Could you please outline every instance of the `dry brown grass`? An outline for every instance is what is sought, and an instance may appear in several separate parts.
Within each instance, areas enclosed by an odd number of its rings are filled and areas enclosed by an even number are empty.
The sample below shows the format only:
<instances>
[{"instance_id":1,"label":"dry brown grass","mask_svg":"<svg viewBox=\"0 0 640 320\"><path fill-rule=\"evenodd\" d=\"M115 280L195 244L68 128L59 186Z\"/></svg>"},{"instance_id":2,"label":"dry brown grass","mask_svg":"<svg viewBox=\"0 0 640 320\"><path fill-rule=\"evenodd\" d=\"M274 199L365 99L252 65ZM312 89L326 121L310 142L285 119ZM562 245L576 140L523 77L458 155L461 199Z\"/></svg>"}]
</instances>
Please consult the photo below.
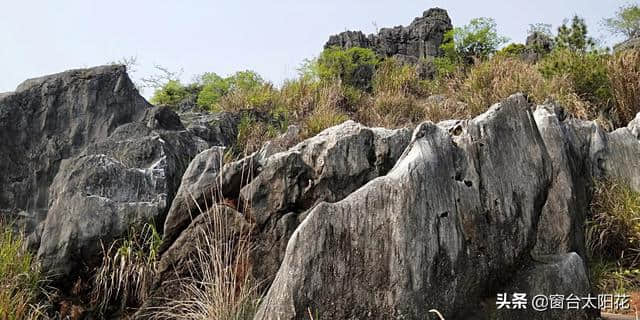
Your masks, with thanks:
<instances>
[{"instance_id":1,"label":"dry brown grass","mask_svg":"<svg viewBox=\"0 0 640 320\"><path fill-rule=\"evenodd\" d=\"M617 54L609 60L608 66L608 75L611 85L615 102L616 114L620 125L625 125L634 118L637 113L640 112L640 49L626 50Z\"/></svg>"},{"instance_id":2,"label":"dry brown grass","mask_svg":"<svg viewBox=\"0 0 640 320\"><path fill-rule=\"evenodd\" d=\"M158 251L161 241L160 235L156 231L153 225L147 224L140 228L132 228L127 239L113 242L108 249L103 248L103 263L97 268L92 291L92 303L100 313L104 313L113 307L119 307L118 311L123 311L140 306L150 295L150 286L156 273L158 260Z\"/></svg>"},{"instance_id":3,"label":"dry brown grass","mask_svg":"<svg viewBox=\"0 0 640 320\"><path fill-rule=\"evenodd\" d=\"M627 185L617 181L606 180L596 182L594 189L591 207L591 217L587 223L586 239L590 263L591 279L595 289L604 292L628 293L640 289L640 193L634 191Z\"/></svg>"},{"instance_id":4,"label":"dry brown grass","mask_svg":"<svg viewBox=\"0 0 640 320\"><path fill-rule=\"evenodd\" d=\"M207 220L206 227L199 230L196 254L187 262L190 276L176 281L177 293L176 298L167 302L162 306L152 311L152 319L217 320L239 320L252 319L258 306L260 299L257 285L251 275L250 255L252 248L250 236L251 228L245 228L243 223L238 223L243 217L234 216L232 210L224 210L222 205L215 204L208 208L200 208Z\"/></svg>"},{"instance_id":5,"label":"dry brown grass","mask_svg":"<svg viewBox=\"0 0 640 320\"><path fill-rule=\"evenodd\" d=\"M439 90L452 99L468 104L463 114L468 117L473 117L487 110L489 106L501 101L511 95L520 92L525 94L536 103L543 103L549 99L556 101L577 117L586 118L593 116L590 105L579 98L568 79L559 76L547 81L538 70L536 66L516 58L500 56L496 56L486 61L481 62L471 68L466 75L459 72L444 81L440 86Z\"/></svg>"},{"instance_id":6,"label":"dry brown grass","mask_svg":"<svg viewBox=\"0 0 640 320\"><path fill-rule=\"evenodd\" d=\"M624 261L626 266L640 266L640 193L634 191L628 186L623 183L615 181L600 181L595 184L591 208L592 216L587 226L587 243L592 255L612 260Z\"/></svg>"}]
</instances>

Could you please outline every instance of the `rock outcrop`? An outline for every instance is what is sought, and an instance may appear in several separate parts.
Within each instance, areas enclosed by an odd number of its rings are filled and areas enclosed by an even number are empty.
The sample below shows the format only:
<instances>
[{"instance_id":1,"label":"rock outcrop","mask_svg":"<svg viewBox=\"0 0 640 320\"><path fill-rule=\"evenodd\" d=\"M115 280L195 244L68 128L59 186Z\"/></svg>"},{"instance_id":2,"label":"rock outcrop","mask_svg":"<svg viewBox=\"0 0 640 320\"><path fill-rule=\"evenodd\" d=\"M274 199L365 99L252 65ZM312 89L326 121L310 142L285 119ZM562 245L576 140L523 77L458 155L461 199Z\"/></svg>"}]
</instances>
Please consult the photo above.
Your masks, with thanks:
<instances>
[{"instance_id":1,"label":"rock outcrop","mask_svg":"<svg viewBox=\"0 0 640 320\"><path fill-rule=\"evenodd\" d=\"M0 209L3 216L18 216L29 235L28 240L30 249L37 252L37 257L46 272L51 273L55 279L64 280L85 271L100 261L102 241L108 246L112 240L123 236L135 224L162 222L179 186L183 173L193 157L199 152L213 144L230 142L231 138L218 133L238 124L232 119L210 124L202 124L188 131L176 113L165 107L155 108L141 97L128 77L123 66L104 66L90 69L75 70L26 81L14 92L5 94L0 99L0 135L4 142L0 146Z\"/></svg>"},{"instance_id":2,"label":"rock outcrop","mask_svg":"<svg viewBox=\"0 0 640 320\"><path fill-rule=\"evenodd\" d=\"M61 161L79 153L89 144L107 137L119 126L128 123L142 120L149 105L137 92L125 72L125 67L106 66L90 69L69 71L54 75L28 80L21 84L15 92L8 93L0 97L0 138L3 142L0 146L0 211L4 215L20 215L29 221L27 231L31 231L35 223L43 220L49 207L49 188L58 171Z\"/></svg>"},{"instance_id":3,"label":"rock outcrop","mask_svg":"<svg viewBox=\"0 0 640 320\"><path fill-rule=\"evenodd\" d=\"M348 31L335 35L331 36L325 46L327 48L336 46L347 49L354 47L370 48L380 55L386 57L398 55L413 57L418 59L439 56L443 53L440 47L444 38L444 33L452 29L451 21L445 9L433 8L424 12L422 17L418 17L407 27L398 26L391 28L383 28L379 30L378 34L371 34L367 36L360 31Z\"/></svg>"},{"instance_id":4,"label":"rock outcrop","mask_svg":"<svg viewBox=\"0 0 640 320\"><path fill-rule=\"evenodd\" d=\"M549 35L542 32L536 31L527 36L525 47L522 56L523 59L531 63L534 63L541 59L545 55L551 52L553 48L554 44L553 39Z\"/></svg>"},{"instance_id":5,"label":"rock outcrop","mask_svg":"<svg viewBox=\"0 0 640 320\"><path fill-rule=\"evenodd\" d=\"M387 175L373 180L340 202L318 204L291 236L281 267L255 319L301 319L306 310L314 310L327 319L370 318L380 319L391 317L419 318L428 307L438 309L448 318L460 317L476 306L482 296L491 294L494 284L506 280L509 271L529 262L529 254L535 243L537 222L552 181L551 161L524 96L513 96L474 120L462 122L453 128L451 134L444 128L428 122L421 125L414 132L412 141L396 165Z\"/></svg>"},{"instance_id":6,"label":"rock outcrop","mask_svg":"<svg viewBox=\"0 0 640 320\"><path fill-rule=\"evenodd\" d=\"M496 319L526 319L539 320L556 319L579 320L594 319L594 315L598 315L597 305L597 296L591 293L588 276L584 262L576 252L558 255L540 256L530 265L519 271L511 284L506 287L505 293L525 293L529 303L525 309L502 308L496 312ZM548 299L545 306L539 303L535 309L531 301L538 295L549 299L550 295L565 297L561 309L556 305L552 310ZM590 297L596 299L589 301L593 306L584 307L587 303L582 299ZM506 297L510 301L512 297Z\"/></svg>"},{"instance_id":7,"label":"rock outcrop","mask_svg":"<svg viewBox=\"0 0 640 320\"><path fill-rule=\"evenodd\" d=\"M588 296L590 289L587 273L584 227L594 179L611 178L640 189L640 114L625 127L607 133L594 122L574 119L555 104L532 106L524 95L513 95L474 119L423 123L413 130L369 128L349 120L299 143L299 128L292 125L286 133L243 159L225 163L226 148L234 143L241 115L229 113L212 114L189 111L179 115L167 107L152 107L139 95L121 66L106 66L67 72L26 81L15 92L0 94L0 203L0 215L19 218L29 235L29 245L46 271L51 272L58 284L66 285L100 261L101 243L108 245L138 224L154 222L164 234L159 267L152 289L156 298L176 296L172 281L191 272L188 262L195 253L204 230L211 229L216 219L224 218L229 227L225 236L233 240L247 229L254 244L246 266L267 293L254 319L303 319L310 311L324 319L352 319L423 318L429 309L438 309L448 320L487 316L486 300L495 305L496 293L558 294ZM433 8L408 28L383 30L379 36L404 38L402 53L413 59L430 51L428 45L412 44L406 39L431 39L426 30L440 30L433 21L445 21L446 12ZM591 312L525 313L510 311L494 313L498 319L592 319ZM346 33L343 43L383 43L381 39ZM144 307L156 307L163 299L148 299ZM432 104L445 103L434 96Z\"/></svg>"},{"instance_id":8,"label":"rock outcrop","mask_svg":"<svg viewBox=\"0 0 640 320\"><path fill-rule=\"evenodd\" d=\"M349 120L338 126L328 129L288 150L273 142L267 144L258 152L248 157L221 167L221 151L217 149L207 150L196 157L185 174L182 185L168 215L165 225L164 243L172 244L189 225L194 217L198 217L206 206L229 198L254 224L254 241L257 247L253 254L255 262L253 270L256 278L268 286L278 269L289 237L305 216L307 211L320 201L334 202L342 199L372 179L385 174L395 163L409 142L410 130L406 129L391 130L379 128L368 128Z\"/></svg>"}]
</instances>

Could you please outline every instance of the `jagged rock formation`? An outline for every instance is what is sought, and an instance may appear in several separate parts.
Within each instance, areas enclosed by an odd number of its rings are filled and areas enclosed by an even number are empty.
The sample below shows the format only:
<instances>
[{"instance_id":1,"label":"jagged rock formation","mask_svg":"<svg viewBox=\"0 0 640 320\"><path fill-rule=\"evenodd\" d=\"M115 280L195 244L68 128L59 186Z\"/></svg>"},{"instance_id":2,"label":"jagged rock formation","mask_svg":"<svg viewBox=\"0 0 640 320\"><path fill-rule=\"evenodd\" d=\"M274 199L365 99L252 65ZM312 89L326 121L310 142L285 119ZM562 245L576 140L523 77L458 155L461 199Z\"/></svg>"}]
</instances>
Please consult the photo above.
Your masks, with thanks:
<instances>
[{"instance_id":1,"label":"jagged rock formation","mask_svg":"<svg viewBox=\"0 0 640 320\"><path fill-rule=\"evenodd\" d=\"M3 216L20 216L29 234L29 247L38 253L37 257L46 271L62 280L92 266L100 259L101 241L108 245L112 240L124 235L133 224L162 221L179 185L183 173L195 154L215 143L229 143L229 137L215 133L238 124L230 119L219 124L200 125L198 130L187 130L176 113L166 108L156 108L147 103L138 93L122 66L104 66L90 69L75 70L26 81L17 88L16 92L3 94L0 100L0 137L5 141L0 147L0 206ZM198 136L199 131L208 134Z\"/></svg>"},{"instance_id":2,"label":"jagged rock formation","mask_svg":"<svg viewBox=\"0 0 640 320\"><path fill-rule=\"evenodd\" d=\"M148 104L137 93L126 75L123 67L100 67L94 69L69 71L64 73L25 81L13 92L4 94L0 99L0 138L3 142L0 146L0 210L3 214L20 215L41 221L49 208L49 188L59 168L60 161L78 153L87 145L106 137L122 124L143 120Z\"/></svg>"},{"instance_id":3,"label":"jagged rock formation","mask_svg":"<svg viewBox=\"0 0 640 320\"><path fill-rule=\"evenodd\" d=\"M289 237L306 215L306 211L321 201L333 202L342 199L370 180L386 173L393 165L408 143L410 134L408 129L390 130L378 128L369 128L350 121L332 128L287 150L280 145L276 147L271 142L250 157L226 165L221 169L221 150L211 149L203 152L194 159L183 179L183 184L165 222L165 243L171 244L191 222L192 218L201 215L201 209L221 198L232 198L239 208L255 225L254 275L266 285L270 283L278 269Z\"/></svg>"},{"instance_id":4,"label":"jagged rock formation","mask_svg":"<svg viewBox=\"0 0 640 320\"><path fill-rule=\"evenodd\" d=\"M480 305L486 297L495 299L496 290L521 290L532 295L544 292L570 292L586 295L590 292L584 261L584 223L590 197L589 190L593 178L612 177L623 179L633 186L640 174L634 162L626 161L640 154L638 139L640 116L624 128L608 134L593 122L573 119L557 105L542 105L533 113L525 97L515 95L471 121L446 121L437 125L426 123L417 128L409 145L406 131L383 131L363 127L351 122L330 129L288 151L270 149L268 145L259 152L220 169L219 162L220 150L210 150L198 156L192 165L210 181L219 180L215 193L231 200L253 225L256 248L252 265L254 276L271 286L256 319L302 319L309 308L326 318L383 318L393 316L417 317L425 312L419 306L435 307L451 318L487 315ZM194 212L181 207L167 221L165 239L179 238L162 258L164 271L179 269L189 251L180 250L205 218L199 217L188 227ZM372 161L360 157L380 148L369 149L371 130L377 137L391 137L372 144L395 149L373 154L392 154L383 170L373 170ZM592 314L581 312L564 312L563 319L588 319ZM207 188L195 187L198 183L188 183L184 186L204 194ZM215 196L195 198L198 203L213 203ZM511 319L519 315L504 313L500 319ZM367 179L356 178L364 171ZM159 282L161 290L171 289ZM252 172L251 178L239 172Z\"/></svg>"},{"instance_id":5,"label":"jagged rock formation","mask_svg":"<svg viewBox=\"0 0 640 320\"><path fill-rule=\"evenodd\" d=\"M336 46L347 49L353 47L371 48L377 53L382 56L389 57L397 55L412 57L416 59L439 56L443 53L439 46L443 43L444 33L452 29L451 21L445 9L433 8L424 12L422 17L418 17L407 27L398 26L391 28L383 28L379 30L378 34L371 34L366 36L360 31L348 31L335 35L331 36L325 46L325 48Z\"/></svg>"},{"instance_id":6,"label":"jagged rock formation","mask_svg":"<svg viewBox=\"0 0 640 320\"><path fill-rule=\"evenodd\" d=\"M2 215L19 216L27 227L30 244L46 271L54 272L64 283L99 262L101 241L108 245L136 224L154 220L161 228L164 240L158 275L153 290L161 297L173 297L176 293L170 281L188 273L185 262L196 250L195 243L217 214L229 219L230 238L249 228L255 248L249 259L252 274L268 292L255 319L303 319L310 309L322 319L384 319L392 317L422 318L428 309L438 309L449 319L487 316L482 302L504 292L589 294L585 265L584 225L593 178L616 178L640 190L640 114L624 128L605 133L595 122L574 119L555 104L533 107L522 94L512 96L474 119L423 123L413 130L369 128L349 120L295 145L300 130L293 125L288 132L242 160L225 163L225 147L234 143L240 116L235 114L176 113L169 109L152 107L140 97L121 66L107 66L67 72L24 82L15 92L0 94L0 208ZM581 312L550 314L497 313L500 319L530 318L589 319L593 315ZM150 299L144 307L154 307L163 300Z\"/></svg>"},{"instance_id":7,"label":"jagged rock formation","mask_svg":"<svg viewBox=\"0 0 640 320\"><path fill-rule=\"evenodd\" d=\"M375 179L340 202L317 205L291 237L283 263L255 319L300 319L306 309L317 310L326 319L406 317L412 319L423 315L425 306L438 309L448 318L462 318L470 308L476 308L479 298L490 293L493 284L504 280L505 272L527 262L535 241L537 222L552 181L551 161L523 96L514 96L473 120L459 123L447 129L431 123L424 123L415 130L412 141L396 165L386 176Z\"/></svg>"},{"instance_id":8,"label":"jagged rock formation","mask_svg":"<svg viewBox=\"0 0 640 320\"><path fill-rule=\"evenodd\" d=\"M548 35L544 33L536 31L527 36L524 53L522 54L522 58L530 63L534 63L541 59L545 55L551 52L553 48L554 42L552 38Z\"/></svg>"}]
</instances>

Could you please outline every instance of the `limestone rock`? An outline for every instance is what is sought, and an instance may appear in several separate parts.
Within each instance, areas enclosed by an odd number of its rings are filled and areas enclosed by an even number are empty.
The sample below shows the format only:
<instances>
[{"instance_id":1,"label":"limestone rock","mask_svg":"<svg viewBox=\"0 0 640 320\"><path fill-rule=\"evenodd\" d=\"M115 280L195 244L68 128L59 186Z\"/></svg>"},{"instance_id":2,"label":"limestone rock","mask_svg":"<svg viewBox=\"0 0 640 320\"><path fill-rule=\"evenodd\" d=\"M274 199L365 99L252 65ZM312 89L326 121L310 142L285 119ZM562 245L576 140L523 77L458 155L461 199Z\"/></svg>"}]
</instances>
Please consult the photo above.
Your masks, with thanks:
<instances>
[{"instance_id":1,"label":"limestone rock","mask_svg":"<svg viewBox=\"0 0 640 320\"><path fill-rule=\"evenodd\" d=\"M345 319L354 318L383 319L391 317L420 318L428 308L439 309L447 319L455 319L477 305L479 298L494 284L510 276L509 272L527 261L536 239L536 224L548 193L552 176L550 159L525 98L516 95L492 107L488 112L462 125L462 130L453 134L427 121L415 130L412 141L396 165L387 175L374 179L339 202L318 204L297 228L289 241L284 259L275 279L254 319L302 319L308 309L318 312L322 319Z\"/></svg>"},{"instance_id":2,"label":"limestone rock","mask_svg":"<svg viewBox=\"0 0 640 320\"><path fill-rule=\"evenodd\" d=\"M567 254L544 256L537 257L535 262L518 273L513 282L502 291L508 295L508 299L512 300L511 293L525 293L528 305L526 309L504 309L496 310L496 319L501 320L521 319L544 320L548 319L571 320L594 319L594 315L598 315L598 310L583 308L586 301L581 299L591 296L596 298L590 302L597 305L597 296L591 293L589 281L584 262L577 253L567 253ZM551 309L549 305L539 311L533 309L532 301L538 294L548 298L553 295L560 295L564 297L561 309ZM576 309L576 297L578 302Z\"/></svg>"},{"instance_id":3,"label":"limestone rock","mask_svg":"<svg viewBox=\"0 0 640 320\"><path fill-rule=\"evenodd\" d=\"M590 141L593 132L580 132L577 128L590 123L572 119L565 119L554 105L538 106L534 114L535 121L553 163L553 182L546 202L543 208L538 225L538 236L534 253L540 255L544 255L573 252L578 252L582 257L586 257L584 225L589 208L590 190L592 183L592 166L589 155ZM593 125L588 127L595 131L597 127Z\"/></svg>"},{"instance_id":4,"label":"limestone rock","mask_svg":"<svg viewBox=\"0 0 640 320\"><path fill-rule=\"evenodd\" d=\"M354 47L370 48L382 56L389 57L396 55L402 55L411 56L419 59L422 58L433 57L442 55L442 51L439 46L443 43L444 33L452 29L451 21L445 9L433 8L424 12L422 17L418 17L407 27L398 26L391 28L383 28L379 30L378 34L373 34L366 36L360 31L348 31L335 35L331 36L325 46L327 48L335 46L347 49Z\"/></svg>"},{"instance_id":5,"label":"limestone rock","mask_svg":"<svg viewBox=\"0 0 640 320\"><path fill-rule=\"evenodd\" d=\"M98 68L74 70L25 81L14 92L4 94L0 99L0 146L0 214L5 215L14 215L22 211L26 212L36 223L44 219L49 206L49 187L57 173L61 160L71 157L80 153L86 145L107 137L120 125L136 121L141 121L150 105L140 96L125 72L124 66L103 66Z\"/></svg>"}]
</instances>

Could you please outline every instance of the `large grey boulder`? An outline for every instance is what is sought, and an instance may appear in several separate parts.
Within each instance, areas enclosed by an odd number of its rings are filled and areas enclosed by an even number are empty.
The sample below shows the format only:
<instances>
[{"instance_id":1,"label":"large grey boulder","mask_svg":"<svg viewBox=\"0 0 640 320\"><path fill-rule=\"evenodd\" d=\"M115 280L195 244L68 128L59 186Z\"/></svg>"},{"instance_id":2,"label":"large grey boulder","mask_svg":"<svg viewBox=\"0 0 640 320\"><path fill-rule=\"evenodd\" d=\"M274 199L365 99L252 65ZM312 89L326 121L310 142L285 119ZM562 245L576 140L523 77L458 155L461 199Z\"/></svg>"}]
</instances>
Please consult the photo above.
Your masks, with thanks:
<instances>
[{"instance_id":1,"label":"large grey boulder","mask_svg":"<svg viewBox=\"0 0 640 320\"><path fill-rule=\"evenodd\" d=\"M391 28L383 28L379 30L378 34L373 34L366 36L360 31L347 31L330 37L324 47L327 48L336 46L346 49L354 47L370 48L382 56L389 57L396 55L400 55L411 56L419 59L422 58L433 57L442 55L442 51L440 47L443 41L445 33L452 29L451 21L445 9L433 8L424 12L422 17L418 17L407 27L398 26Z\"/></svg>"},{"instance_id":2,"label":"large grey boulder","mask_svg":"<svg viewBox=\"0 0 640 320\"><path fill-rule=\"evenodd\" d=\"M243 211L256 223L254 261L253 266L254 276L267 287L273 280L283 258L289 237L311 208L321 201L334 202L343 199L369 181L385 174L392 168L410 141L410 129L391 130L379 128L369 128L352 121L348 121L340 125L330 128L284 152L278 153L266 159L258 169L258 173L253 180L241 189L238 201L240 205L246 205Z\"/></svg>"},{"instance_id":3,"label":"large grey boulder","mask_svg":"<svg viewBox=\"0 0 640 320\"><path fill-rule=\"evenodd\" d=\"M49 187L57 173L62 160L78 154L89 144L109 136L119 125L136 121L141 121L150 105L139 94L126 74L124 66L103 66L98 68L74 70L25 81L14 92L3 94L0 98L0 187L0 215L14 215L19 214L29 220L27 224L33 226L44 219L49 205Z\"/></svg>"},{"instance_id":4,"label":"large grey boulder","mask_svg":"<svg viewBox=\"0 0 640 320\"><path fill-rule=\"evenodd\" d=\"M269 142L259 151L236 162L220 165L220 150L205 151L194 159L183 178L182 184L165 223L163 252L175 246L174 241L183 234L193 219L199 216L203 208L214 203L223 202L235 205L254 224L253 235L255 249L252 253L254 275L263 287L268 287L279 267L289 238L308 210L321 201L339 201L369 181L389 171L409 143L411 133L409 129L398 129L368 128L350 120L340 125L328 129L290 148L290 143L296 134L293 128L276 140Z\"/></svg>"},{"instance_id":5,"label":"large grey boulder","mask_svg":"<svg viewBox=\"0 0 640 320\"><path fill-rule=\"evenodd\" d=\"M13 92L0 96L0 138L4 141L0 146L0 214L19 217L22 226L28 234L28 248L34 251L44 270L63 282L87 271L99 261L102 241L108 247L111 241L123 236L136 224L153 223L161 226L180 183L183 173L192 159L198 152L215 144L233 143L234 139L225 135L228 127L238 126L234 118L222 115L215 121L192 121L187 129L178 115L169 108L152 106L141 97L126 73L125 66L104 66L94 68L69 71L26 81Z\"/></svg>"},{"instance_id":6,"label":"large grey boulder","mask_svg":"<svg viewBox=\"0 0 640 320\"><path fill-rule=\"evenodd\" d=\"M527 304L526 309L514 309L502 308L495 311L495 320L515 320L520 319L545 320L549 319L560 320L579 320L594 319L594 315L597 315L599 310L594 309L598 305L597 296L592 294L589 280L584 261L575 253L567 253L558 255L538 256L533 263L517 273L516 278L504 288L503 293L507 293L507 299L511 302L513 293L521 293L526 294ZM556 300L553 296L562 296L562 305L551 308L549 297ZM595 301L591 300L593 308L584 308L586 301L582 298L589 297L596 297ZM540 304L534 308L533 299L546 299L547 306ZM534 298L539 295L544 298Z\"/></svg>"},{"instance_id":7,"label":"large grey boulder","mask_svg":"<svg viewBox=\"0 0 640 320\"><path fill-rule=\"evenodd\" d=\"M384 319L394 317L421 319L431 307L440 310L447 319L457 319L478 306L480 297L488 293L495 283L507 280L512 274L508 272L527 262L536 238L536 225L551 185L551 162L525 97L516 95L493 107L486 113L470 121L462 121L453 132L428 122L420 125L414 132L412 141L400 159L387 175L374 179L342 200L334 203L322 202L313 208L290 238L284 259L255 319L303 319L308 311L317 312L322 319Z\"/></svg>"},{"instance_id":8,"label":"large grey boulder","mask_svg":"<svg viewBox=\"0 0 640 320\"><path fill-rule=\"evenodd\" d=\"M286 132L272 141L268 141L260 150L239 160L224 164L226 149L221 147L214 147L203 151L192 160L185 172L175 199L172 203L164 224L163 244L160 251L165 251L191 222L196 217L208 206L228 199L236 203L241 188L248 183L257 174L257 170L267 158L276 153L284 151L291 146L298 140L299 128L291 125Z\"/></svg>"},{"instance_id":9,"label":"large grey boulder","mask_svg":"<svg viewBox=\"0 0 640 320\"><path fill-rule=\"evenodd\" d=\"M37 256L46 271L64 277L81 272L83 266L95 266L100 260L102 252L101 244L108 246L113 240L126 235L130 228L147 223L157 224L163 220L177 190L183 173L197 149L191 135L185 130L178 131L148 128L144 123L132 123L121 126L105 140L88 146L80 155L62 161L59 171L51 185L49 211L44 222ZM179 119L174 125L181 125Z\"/></svg>"}]
</instances>

